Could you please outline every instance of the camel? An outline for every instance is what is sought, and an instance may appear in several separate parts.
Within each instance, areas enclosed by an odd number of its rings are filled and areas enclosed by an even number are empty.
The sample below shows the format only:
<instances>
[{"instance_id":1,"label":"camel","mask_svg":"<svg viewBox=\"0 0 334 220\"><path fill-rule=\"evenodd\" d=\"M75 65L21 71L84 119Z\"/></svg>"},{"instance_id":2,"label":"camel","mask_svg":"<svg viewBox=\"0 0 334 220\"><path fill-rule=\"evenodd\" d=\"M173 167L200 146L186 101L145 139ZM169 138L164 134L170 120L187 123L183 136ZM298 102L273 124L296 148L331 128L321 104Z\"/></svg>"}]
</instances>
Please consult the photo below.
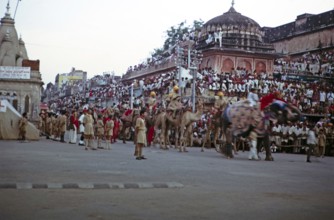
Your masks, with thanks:
<instances>
[{"instance_id":1,"label":"camel","mask_svg":"<svg viewBox=\"0 0 334 220\"><path fill-rule=\"evenodd\" d=\"M122 115L120 119L121 119L122 123L122 128L120 133L122 137L124 145L126 142L126 138L127 134L126 131L131 132L131 130L130 129L135 126L135 124L136 120L139 115L135 110L131 110L131 113L126 114L125 111Z\"/></svg>"},{"instance_id":2,"label":"camel","mask_svg":"<svg viewBox=\"0 0 334 220\"><path fill-rule=\"evenodd\" d=\"M246 138L253 129L256 132L258 136L257 146L259 146L262 141L266 152L266 156L265 160L269 161L273 161L270 148L269 139L269 129L267 123L271 120L276 121L280 123L287 123L287 121L295 122L300 119L301 114L297 107L293 106L289 104L286 104L283 115L281 109L278 109L274 102L269 104L267 108L265 108L263 113L258 106L250 106L250 102L247 100L243 100L232 104L227 107L222 115L223 121L223 131L225 131L225 127L230 123L233 136L237 137L241 136Z\"/></svg>"},{"instance_id":3,"label":"camel","mask_svg":"<svg viewBox=\"0 0 334 220\"><path fill-rule=\"evenodd\" d=\"M187 135L188 137L190 132L191 134L192 129L192 125L193 123L198 121L201 119L203 112L203 103L201 99L198 99L198 102L196 106L197 111L194 113L187 111L182 114L181 121L179 128L180 132L180 146L179 151L182 152L187 152L186 145Z\"/></svg>"},{"instance_id":4,"label":"camel","mask_svg":"<svg viewBox=\"0 0 334 220\"><path fill-rule=\"evenodd\" d=\"M219 152L220 150L217 144L217 141L219 137L219 135L221 131L222 123L221 112L219 111L217 111L213 116L212 118L208 120L207 127L207 131L201 148L201 152L204 152L204 148L208 140L210 140L210 136L211 132L214 134L213 143L216 150L217 151ZM211 141L208 142L211 144Z\"/></svg>"},{"instance_id":5,"label":"camel","mask_svg":"<svg viewBox=\"0 0 334 220\"><path fill-rule=\"evenodd\" d=\"M187 152L186 147L186 139L187 133L191 132L190 131L190 128L193 122L196 122L200 120L203 113L203 103L201 99L199 99L197 105L197 112L195 113L188 111L183 112L183 110L179 111L179 113L177 113L175 118L166 113L164 114L164 118L162 118L163 123L164 125L164 129L162 129L161 133L161 137L164 143L164 149L167 149L166 144L169 142L168 137L168 131L174 128L175 138L175 148L180 150L178 151L183 152Z\"/></svg>"},{"instance_id":6,"label":"camel","mask_svg":"<svg viewBox=\"0 0 334 220\"><path fill-rule=\"evenodd\" d=\"M215 148L217 152L221 152L220 145L219 147L217 141L219 140L221 145L225 137L224 132L220 132L223 125L223 121L221 115L224 110L225 110L226 106L224 106L222 110L216 109L213 114L212 116L213 117L208 120L207 125L207 131L201 148L201 152L204 152L204 148L208 140L209 140L210 146L212 142L213 143ZM224 97L225 100L227 104L229 103L233 103L237 102L236 97L232 97L228 98L229 97ZM211 133L213 133L213 142L212 141L211 143L210 137Z\"/></svg>"},{"instance_id":7,"label":"camel","mask_svg":"<svg viewBox=\"0 0 334 220\"><path fill-rule=\"evenodd\" d=\"M168 128L166 116L167 113L165 111L161 111L158 115L155 116L154 121L154 129L155 131L153 143L155 144L155 143L159 142L161 150L162 149L168 150L167 144L171 145L170 144L168 136ZM160 130L160 133L158 132L156 131ZM160 134L160 138L159 135L159 133Z\"/></svg>"}]
</instances>

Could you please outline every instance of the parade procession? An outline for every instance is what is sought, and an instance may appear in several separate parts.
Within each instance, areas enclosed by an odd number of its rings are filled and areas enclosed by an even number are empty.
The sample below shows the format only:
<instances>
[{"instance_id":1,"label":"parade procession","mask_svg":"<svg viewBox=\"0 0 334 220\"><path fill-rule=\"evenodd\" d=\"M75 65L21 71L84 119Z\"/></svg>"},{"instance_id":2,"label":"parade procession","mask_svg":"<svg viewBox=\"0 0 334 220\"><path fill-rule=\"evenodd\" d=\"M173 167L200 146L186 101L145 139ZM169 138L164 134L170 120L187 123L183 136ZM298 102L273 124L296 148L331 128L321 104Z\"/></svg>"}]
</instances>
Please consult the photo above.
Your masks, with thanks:
<instances>
[{"instance_id":1,"label":"parade procession","mask_svg":"<svg viewBox=\"0 0 334 220\"><path fill-rule=\"evenodd\" d=\"M56 84L48 83L40 95L41 102L36 102L37 91L43 84L39 70L39 61L29 61L22 39L18 39L8 3L6 15L1 21L1 64L4 72L13 63L19 68L27 68L31 75L29 79L20 81L4 78L0 83L17 83L17 88L34 83L34 91L19 92L12 87L1 86L1 101L10 107L2 106L16 118L19 113L23 115L14 132L7 132L5 123L1 124L1 139L13 139L18 138L24 141L44 138L65 143L82 145L84 150L112 149L113 143L120 142L133 141L137 152L143 147L158 147L163 150L174 148L181 152L188 152L187 147L199 147L203 152L205 148L213 148L227 158L234 158L240 150L249 150L249 160L260 160L260 152L265 152L265 160L273 160L272 152L303 153L320 157L333 154L334 81L333 76L334 49L331 41L323 43L320 49L288 56L278 53L279 41L275 34L279 29L272 28L266 32L261 32L261 27L253 20L236 12L233 1L231 8L224 14L190 28L178 27L165 42L163 53L155 53L143 63L129 67L126 73L120 78L113 73L104 73L89 79L86 72L73 68L69 74L57 74ZM19 51L7 51L8 45L18 43ZM310 131L315 131L315 143L309 145ZM229 33L229 27L241 28L240 32ZM328 31L319 33L328 34L333 33L333 29L328 27ZM22 56L14 60L10 57L16 53ZM330 11L316 16L332 16ZM271 37L271 43L263 40ZM287 46L293 52L294 45ZM8 117L3 109L2 117ZM311 162L309 155L306 162ZM314 45L320 42L309 42ZM250 55L249 50L255 52Z\"/></svg>"},{"instance_id":2,"label":"parade procession","mask_svg":"<svg viewBox=\"0 0 334 220\"><path fill-rule=\"evenodd\" d=\"M163 2L150 0L98 1L76 0L0 0L0 220L23 219L120 220L196 220L247 219L268 220L294 219L312 220L316 219L333 220L334 188L334 7L332 0L281 0L225 1L171 0Z\"/></svg>"}]
</instances>

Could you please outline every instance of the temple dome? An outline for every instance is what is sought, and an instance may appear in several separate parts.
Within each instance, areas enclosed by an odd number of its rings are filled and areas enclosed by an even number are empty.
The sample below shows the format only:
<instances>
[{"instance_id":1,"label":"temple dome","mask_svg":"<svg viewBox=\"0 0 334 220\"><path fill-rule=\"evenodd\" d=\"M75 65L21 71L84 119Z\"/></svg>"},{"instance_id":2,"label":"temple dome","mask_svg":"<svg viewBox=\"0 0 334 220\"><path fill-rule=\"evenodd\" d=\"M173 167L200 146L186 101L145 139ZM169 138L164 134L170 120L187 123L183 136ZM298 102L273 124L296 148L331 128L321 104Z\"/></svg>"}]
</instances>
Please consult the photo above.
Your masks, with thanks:
<instances>
[{"instance_id":1,"label":"temple dome","mask_svg":"<svg viewBox=\"0 0 334 220\"><path fill-rule=\"evenodd\" d=\"M10 7L9 6L9 1L7 4L7 10L4 17L0 20L0 65L3 66L22 66L22 62L23 60L28 59L28 57L24 42L23 41L21 37L19 40L18 35L16 29L14 24L15 24L14 20L11 16L9 12Z\"/></svg>"},{"instance_id":2,"label":"temple dome","mask_svg":"<svg viewBox=\"0 0 334 220\"><path fill-rule=\"evenodd\" d=\"M215 27L212 29L216 29L217 30L211 30L209 31L214 31L218 30L216 28L225 29L223 28L232 27L245 27L243 28L249 27L256 28L260 29L261 28L259 24L251 18L244 16L236 11L233 6L229 9L229 11L221 15L214 18L213 18L204 24L204 27Z\"/></svg>"},{"instance_id":3,"label":"temple dome","mask_svg":"<svg viewBox=\"0 0 334 220\"><path fill-rule=\"evenodd\" d=\"M274 50L273 44L267 44L263 42L264 33L260 25L256 21L237 12L233 6L235 1L232 1L232 7L228 11L221 15L213 18L204 24L202 28L198 46L197 45L198 49L218 48L226 50L236 50L258 52L272 53Z\"/></svg>"}]
</instances>

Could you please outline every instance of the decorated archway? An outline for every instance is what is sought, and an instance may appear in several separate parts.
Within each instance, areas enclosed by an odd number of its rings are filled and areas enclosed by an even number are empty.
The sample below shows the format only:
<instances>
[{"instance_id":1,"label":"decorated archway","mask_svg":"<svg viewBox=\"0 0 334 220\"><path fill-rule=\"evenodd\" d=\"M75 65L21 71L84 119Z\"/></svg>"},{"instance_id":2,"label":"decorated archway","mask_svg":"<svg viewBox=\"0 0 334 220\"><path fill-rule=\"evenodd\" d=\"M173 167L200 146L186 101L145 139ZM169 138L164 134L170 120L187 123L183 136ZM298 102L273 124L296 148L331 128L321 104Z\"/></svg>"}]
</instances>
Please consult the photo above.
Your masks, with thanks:
<instances>
[{"instance_id":1,"label":"decorated archway","mask_svg":"<svg viewBox=\"0 0 334 220\"><path fill-rule=\"evenodd\" d=\"M256 64L256 65L255 69L256 73L266 72L266 64L264 62L260 61L259 60Z\"/></svg>"},{"instance_id":2,"label":"decorated archway","mask_svg":"<svg viewBox=\"0 0 334 220\"><path fill-rule=\"evenodd\" d=\"M228 58L224 60L223 63L222 71L225 72L231 72L232 70L233 67L234 69L234 64L232 60L229 58Z\"/></svg>"}]
</instances>

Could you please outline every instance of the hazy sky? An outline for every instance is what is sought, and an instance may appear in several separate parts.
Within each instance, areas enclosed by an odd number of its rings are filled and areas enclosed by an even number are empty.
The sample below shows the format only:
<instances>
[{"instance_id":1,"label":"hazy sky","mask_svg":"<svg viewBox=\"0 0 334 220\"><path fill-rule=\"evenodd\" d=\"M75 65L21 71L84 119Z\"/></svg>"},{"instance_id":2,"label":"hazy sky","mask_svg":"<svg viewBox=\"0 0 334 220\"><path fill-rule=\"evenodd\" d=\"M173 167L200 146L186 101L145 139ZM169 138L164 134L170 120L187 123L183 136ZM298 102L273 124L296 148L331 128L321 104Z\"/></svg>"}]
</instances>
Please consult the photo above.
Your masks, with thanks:
<instances>
[{"instance_id":1,"label":"hazy sky","mask_svg":"<svg viewBox=\"0 0 334 220\"><path fill-rule=\"evenodd\" d=\"M15 26L18 33L25 41L29 59L34 60L40 59L41 64L40 69L44 83L53 82L57 73L69 73L72 67L88 72L89 78L104 72L113 71L118 75L125 73L128 67L140 63L148 57L154 49L162 47L167 31L172 26L177 26L180 22L185 21L190 25L192 21L201 19L205 22L228 11L231 6L231 0L170 0L164 1L156 0L20 0L15 19ZM334 0L235 0L234 9L243 15L249 17L258 22L260 26L266 26L273 27L294 21L297 15L308 13L317 14L334 9ZM8 0L0 0L0 18L4 17ZM10 11L13 18L18 0L10 0Z\"/></svg>"}]
</instances>

